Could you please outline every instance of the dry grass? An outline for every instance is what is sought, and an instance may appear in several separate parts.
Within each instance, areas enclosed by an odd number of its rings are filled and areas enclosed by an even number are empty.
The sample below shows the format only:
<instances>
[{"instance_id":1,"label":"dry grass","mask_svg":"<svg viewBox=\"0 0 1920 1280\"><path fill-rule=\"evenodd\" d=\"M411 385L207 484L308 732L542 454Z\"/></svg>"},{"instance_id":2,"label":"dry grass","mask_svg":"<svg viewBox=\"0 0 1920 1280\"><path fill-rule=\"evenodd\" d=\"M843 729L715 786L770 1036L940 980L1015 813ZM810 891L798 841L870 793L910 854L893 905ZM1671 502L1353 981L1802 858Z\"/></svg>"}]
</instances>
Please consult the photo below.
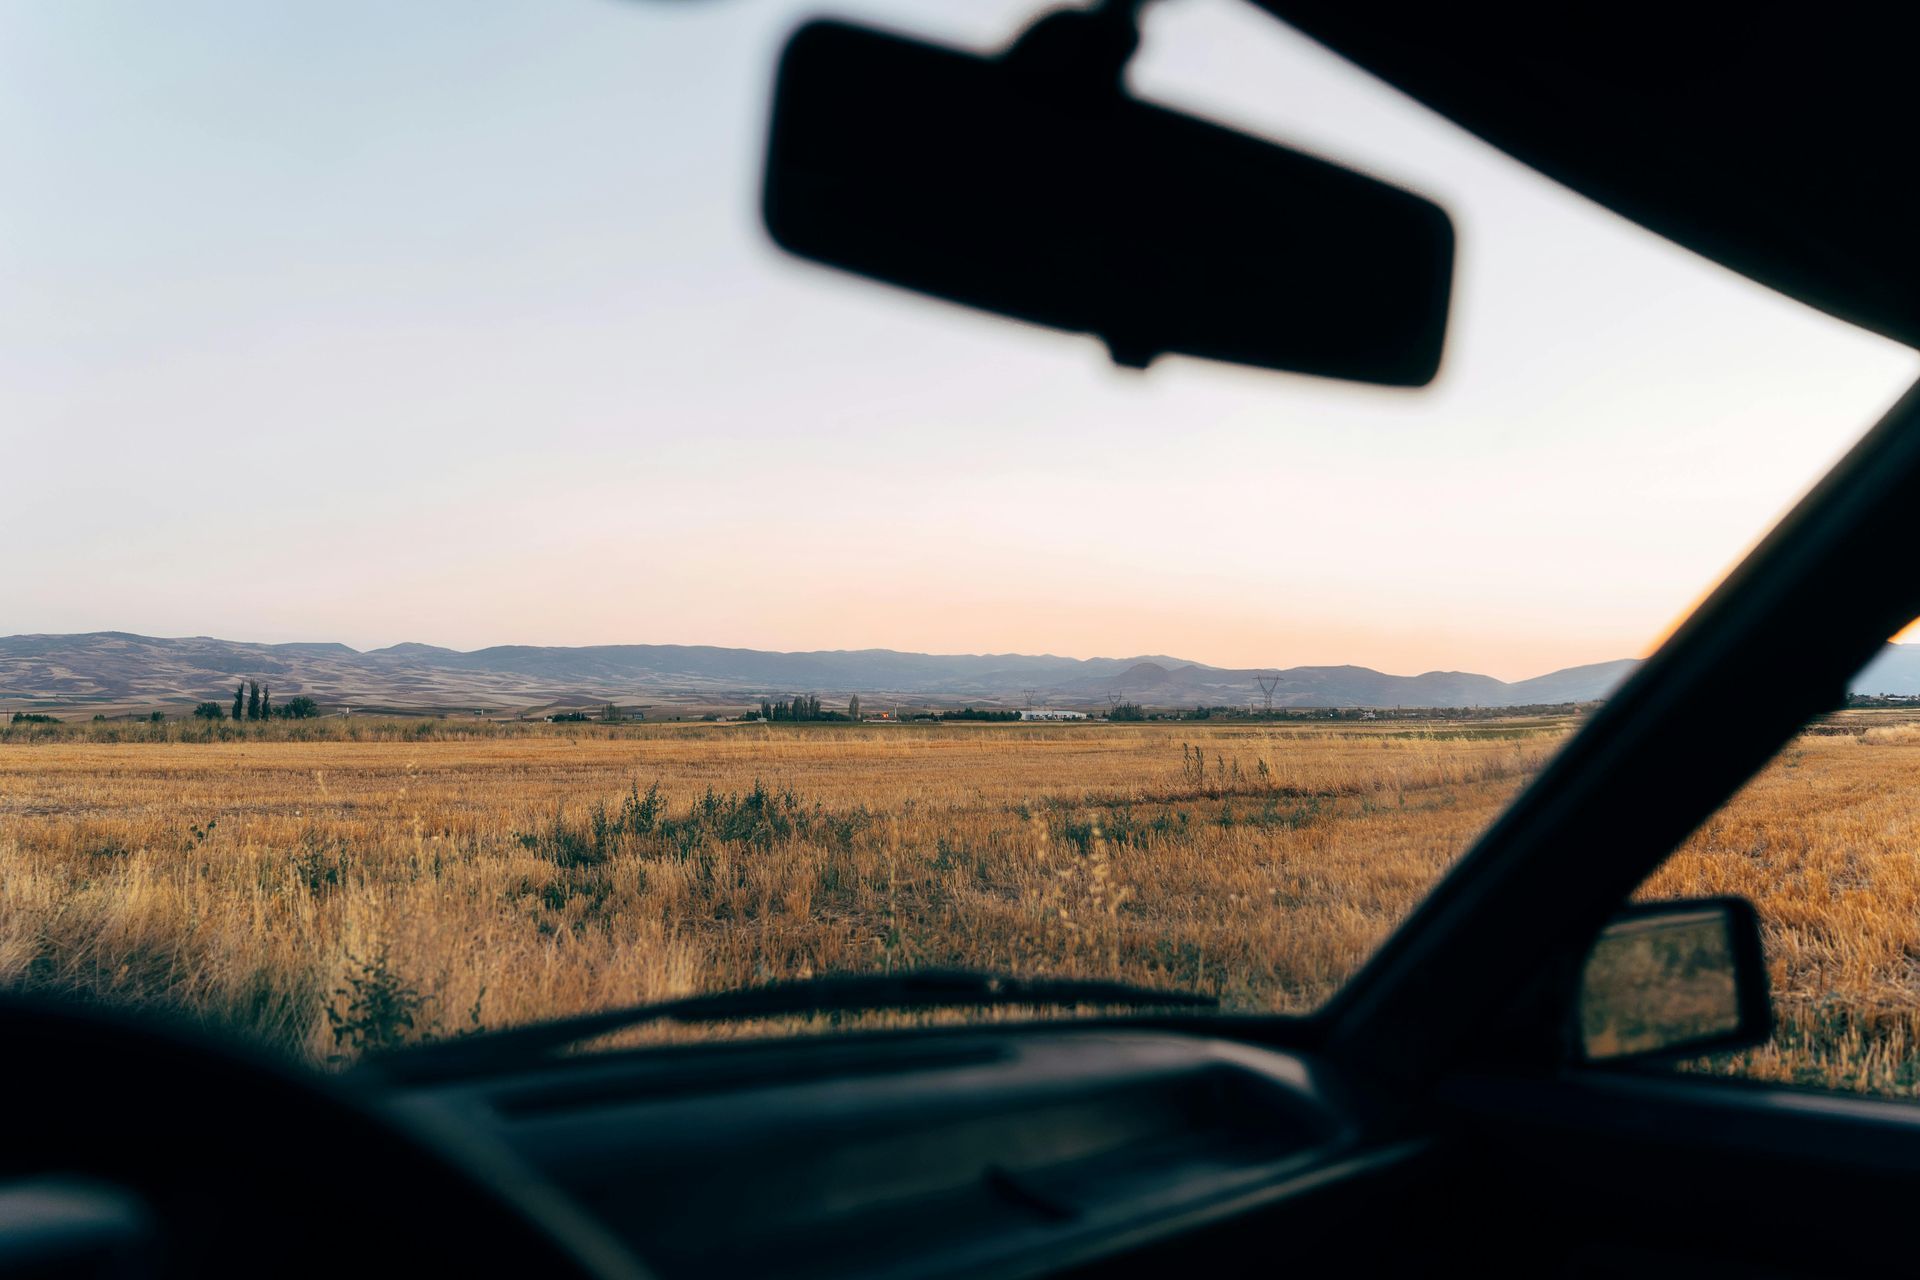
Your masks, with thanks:
<instances>
[{"instance_id":1,"label":"dry grass","mask_svg":"<svg viewBox=\"0 0 1920 1280\"><path fill-rule=\"evenodd\" d=\"M422 1021L446 1031L810 973L924 964L1107 975L1216 992L1238 1007L1287 1011L1315 1005L1354 967L1554 744L1554 731L1452 738L1173 726L878 728L721 726L587 735L556 732L498 740L118 743L52 738L0 749L0 978L200 1009L320 1058L333 1050L325 1008L348 973L384 945L409 986L433 996ZM594 805L618 826L621 801L657 783L674 830L592 832ZM696 799L747 795L766 789L754 812L688 823Z\"/></svg>"},{"instance_id":2,"label":"dry grass","mask_svg":"<svg viewBox=\"0 0 1920 1280\"><path fill-rule=\"evenodd\" d=\"M197 741L170 728L150 743L68 732L0 743L0 980L190 1009L321 1061L335 1056L353 982L385 954L385 980L420 996L413 1037L812 973L928 964L1105 976L1214 992L1233 1008L1292 1012L1315 1006L1348 975L1561 741L1568 726L1550 721L1488 726L1258 728L1244 726L688 727L494 732L403 726L350 739ZM1780 1042L1737 1066L1769 1077L1913 1093L1920 1077L1907 1052L1920 1044L1920 827L1908 799L1920 777L1920 732L1892 723L1857 734L1804 738L1660 872L1649 894L1743 893L1766 918L1784 1030Z\"/></svg>"},{"instance_id":3,"label":"dry grass","mask_svg":"<svg viewBox=\"0 0 1920 1280\"><path fill-rule=\"evenodd\" d=\"M1772 1080L1920 1097L1920 809L1920 724L1897 721L1880 726L1864 715L1850 725L1862 732L1804 735L1664 865L1645 888L1646 897L1737 894L1753 900L1764 923L1779 1028L1772 1045L1717 1065L1716 1069Z\"/></svg>"}]
</instances>

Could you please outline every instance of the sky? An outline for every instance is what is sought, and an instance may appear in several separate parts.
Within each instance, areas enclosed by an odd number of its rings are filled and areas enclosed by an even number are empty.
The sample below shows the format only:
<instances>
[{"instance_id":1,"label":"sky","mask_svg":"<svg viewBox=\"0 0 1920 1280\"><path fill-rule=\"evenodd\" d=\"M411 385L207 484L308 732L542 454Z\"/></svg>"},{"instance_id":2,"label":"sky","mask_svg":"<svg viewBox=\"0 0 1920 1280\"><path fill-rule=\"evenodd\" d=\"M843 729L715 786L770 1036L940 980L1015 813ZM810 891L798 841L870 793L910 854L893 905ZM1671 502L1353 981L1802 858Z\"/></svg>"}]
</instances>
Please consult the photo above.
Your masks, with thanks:
<instances>
[{"instance_id":1,"label":"sky","mask_svg":"<svg viewBox=\"0 0 1920 1280\"><path fill-rule=\"evenodd\" d=\"M1672 247L1539 177L1239 0L1169 0L1149 10L1136 92L1405 184L1447 206L1461 241L1453 324L1441 377L1426 391L1384 391L1169 358L1140 373L1111 368L1098 344L917 299L781 256L757 225L755 202L771 67L800 19L828 10L982 50L1004 44L1037 10L1024 2L791 4L772 0L353 0L266 6L243 0L0 0L0 631L96 630L384 645L666 643L1124 656L1157 652L1230 667L1354 663L1400 673L1459 668L1511 678L1646 652L1919 373L1913 353L1790 302Z\"/></svg>"}]
</instances>

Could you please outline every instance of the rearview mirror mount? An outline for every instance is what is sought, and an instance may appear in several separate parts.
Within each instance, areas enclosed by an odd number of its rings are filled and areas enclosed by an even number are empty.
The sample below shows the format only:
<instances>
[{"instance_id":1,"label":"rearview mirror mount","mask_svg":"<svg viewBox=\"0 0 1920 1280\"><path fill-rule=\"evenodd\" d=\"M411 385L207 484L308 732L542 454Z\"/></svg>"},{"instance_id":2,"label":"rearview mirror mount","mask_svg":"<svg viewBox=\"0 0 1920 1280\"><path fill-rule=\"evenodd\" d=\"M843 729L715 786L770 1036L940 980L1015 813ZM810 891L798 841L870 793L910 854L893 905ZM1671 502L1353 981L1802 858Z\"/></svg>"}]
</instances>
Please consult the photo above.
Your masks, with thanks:
<instances>
[{"instance_id":1,"label":"rearview mirror mount","mask_svg":"<svg viewBox=\"0 0 1920 1280\"><path fill-rule=\"evenodd\" d=\"M764 220L773 240L796 255L868 277L1031 323L1098 336L1119 364L1140 368L1168 352L1385 385L1424 386L1437 372L1447 321L1455 237L1446 212L1422 197L1323 160L1133 99L1123 88L1123 70L1137 43L1130 0L1110 0L1100 8L1049 13L999 56L979 56L835 21L809 22L787 44L778 73L763 195Z\"/></svg>"},{"instance_id":2,"label":"rearview mirror mount","mask_svg":"<svg viewBox=\"0 0 1920 1280\"><path fill-rule=\"evenodd\" d=\"M1580 1059L1589 1062L1675 1058L1755 1046L1771 1036L1771 1004L1757 916L1749 903L1740 898L1705 898L1635 905L1616 916L1601 933L1584 965L1577 1003L1575 1041Z\"/></svg>"}]
</instances>

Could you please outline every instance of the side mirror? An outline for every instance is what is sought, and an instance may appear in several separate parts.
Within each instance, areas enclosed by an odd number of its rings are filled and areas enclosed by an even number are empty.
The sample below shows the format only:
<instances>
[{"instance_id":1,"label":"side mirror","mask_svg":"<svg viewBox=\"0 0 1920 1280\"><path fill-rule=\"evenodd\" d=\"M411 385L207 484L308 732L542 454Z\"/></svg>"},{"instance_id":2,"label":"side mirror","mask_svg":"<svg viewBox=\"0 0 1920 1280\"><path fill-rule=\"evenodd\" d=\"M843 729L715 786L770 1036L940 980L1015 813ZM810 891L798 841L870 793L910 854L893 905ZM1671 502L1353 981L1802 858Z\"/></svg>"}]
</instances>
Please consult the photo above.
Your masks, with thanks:
<instances>
[{"instance_id":1,"label":"side mirror","mask_svg":"<svg viewBox=\"0 0 1920 1280\"><path fill-rule=\"evenodd\" d=\"M1771 1004L1757 916L1749 902L1736 898L1711 898L1636 905L1620 913L1602 932L1586 962L1578 994L1576 1040L1579 1060L1590 1062L1679 1057L1764 1044L1772 1030Z\"/></svg>"}]
</instances>

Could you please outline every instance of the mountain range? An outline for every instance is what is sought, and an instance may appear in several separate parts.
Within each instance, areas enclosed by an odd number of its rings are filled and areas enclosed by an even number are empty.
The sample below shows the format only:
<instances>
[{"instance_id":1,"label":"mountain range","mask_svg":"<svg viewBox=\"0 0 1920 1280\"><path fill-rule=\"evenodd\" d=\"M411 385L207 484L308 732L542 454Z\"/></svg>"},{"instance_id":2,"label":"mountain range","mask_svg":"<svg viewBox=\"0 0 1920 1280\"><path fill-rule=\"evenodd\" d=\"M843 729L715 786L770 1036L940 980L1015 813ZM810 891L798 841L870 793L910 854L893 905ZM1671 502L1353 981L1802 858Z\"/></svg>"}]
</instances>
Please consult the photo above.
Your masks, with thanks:
<instances>
[{"instance_id":1,"label":"mountain range","mask_svg":"<svg viewBox=\"0 0 1920 1280\"><path fill-rule=\"evenodd\" d=\"M1862 669L1849 685L1852 692L1871 695L1920 695L1920 644L1892 644L1887 646L1875 660Z\"/></svg>"},{"instance_id":2,"label":"mountain range","mask_svg":"<svg viewBox=\"0 0 1920 1280\"><path fill-rule=\"evenodd\" d=\"M1164 655L1079 659L1042 654L937 655L880 649L785 652L683 645L499 646L469 652L410 642L364 652L339 643L249 643L204 637L160 638L117 632L0 637L0 701L11 706L143 706L229 699L240 680L268 683L278 699L305 694L328 706L402 709L456 707L497 710L612 701L727 705L796 693L890 695L948 704L968 700L1019 706L1025 700L1065 707L1101 708L1118 699L1150 706L1240 705L1257 698L1254 669L1221 668ZM1277 671L1274 706L1498 706L1585 701L1603 698L1636 664L1625 660L1569 668L1515 683L1463 671L1397 676L1358 666L1296 667Z\"/></svg>"}]
</instances>

